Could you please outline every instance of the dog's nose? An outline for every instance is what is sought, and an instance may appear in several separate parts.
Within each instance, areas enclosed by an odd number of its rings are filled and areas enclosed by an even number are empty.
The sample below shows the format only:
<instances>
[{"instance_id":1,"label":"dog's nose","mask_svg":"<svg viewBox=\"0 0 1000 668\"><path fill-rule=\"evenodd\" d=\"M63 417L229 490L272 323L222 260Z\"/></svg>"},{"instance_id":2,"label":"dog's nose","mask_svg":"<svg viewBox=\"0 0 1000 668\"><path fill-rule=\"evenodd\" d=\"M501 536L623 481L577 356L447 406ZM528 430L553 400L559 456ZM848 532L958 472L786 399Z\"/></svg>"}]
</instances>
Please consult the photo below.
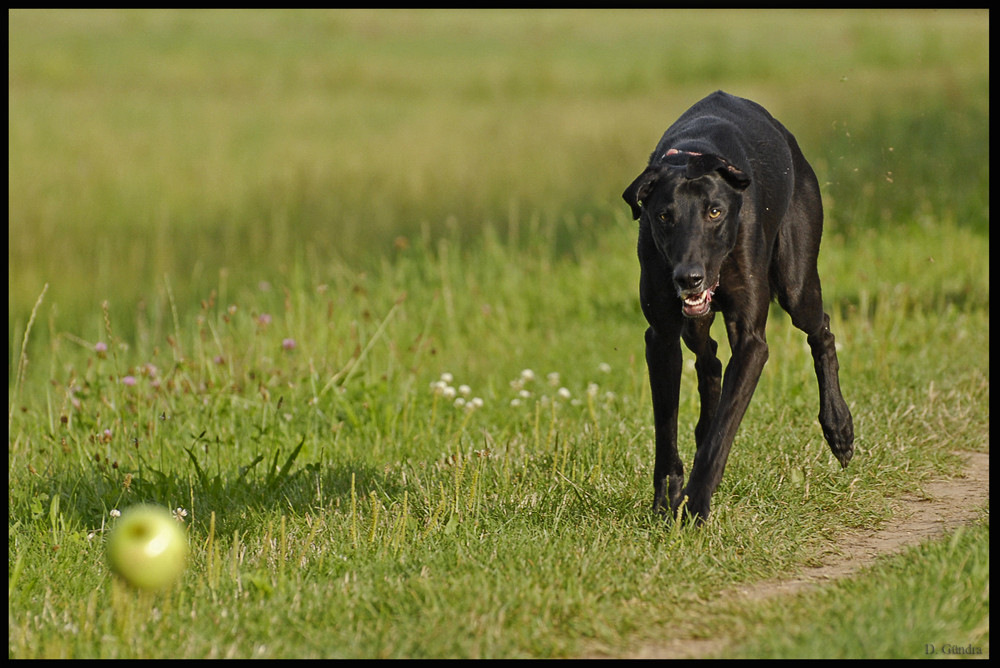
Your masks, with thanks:
<instances>
[{"instance_id":1,"label":"dog's nose","mask_svg":"<svg viewBox=\"0 0 1000 668\"><path fill-rule=\"evenodd\" d=\"M678 288L682 291L687 292L699 291L703 288L704 278L704 269L699 266L688 265L679 267L675 270L673 279Z\"/></svg>"}]
</instances>

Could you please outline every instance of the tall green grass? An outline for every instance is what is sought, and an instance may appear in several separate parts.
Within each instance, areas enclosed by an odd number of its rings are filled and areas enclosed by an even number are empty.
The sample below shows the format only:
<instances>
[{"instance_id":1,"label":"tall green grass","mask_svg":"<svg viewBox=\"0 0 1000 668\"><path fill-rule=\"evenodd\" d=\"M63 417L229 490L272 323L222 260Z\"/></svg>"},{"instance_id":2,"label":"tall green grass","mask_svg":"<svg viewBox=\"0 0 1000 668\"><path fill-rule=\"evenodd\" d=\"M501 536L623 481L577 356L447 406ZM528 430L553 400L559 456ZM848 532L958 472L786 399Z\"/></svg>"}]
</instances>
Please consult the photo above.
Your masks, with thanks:
<instances>
[{"instance_id":1,"label":"tall green grass","mask_svg":"<svg viewBox=\"0 0 1000 668\"><path fill-rule=\"evenodd\" d=\"M988 82L982 13L358 12L14 12L10 13L9 392L9 655L13 657L558 657L598 647L610 652L667 629L694 634L689 612L733 584L779 576L813 560L844 527L879 527L900 494L954 466L953 450L989 448ZM776 308L767 330L772 356L739 435L709 526L697 532L659 522L649 514L652 427L636 290L635 230L618 197L670 120L701 95L719 86L761 100L793 129L820 172L829 218L820 267L858 435L856 462L841 472L817 428L815 379L805 339ZM141 501L183 510L193 558L180 586L161 595L138 595L111 577L102 554L113 511ZM690 462L697 405L693 373L685 374L681 411L682 455ZM728 39L664 40L663 34L700 35L713 26Z\"/></svg>"},{"instance_id":2,"label":"tall green grass","mask_svg":"<svg viewBox=\"0 0 1000 668\"><path fill-rule=\"evenodd\" d=\"M164 339L126 346L100 315L104 354L66 335L49 354L53 381L14 415L10 453L11 653L18 656L562 656L594 644L607 649L665 627L691 633L685 606L733 584L778 576L815 557L840 528L875 527L892 513L892 498L955 465L951 450L984 447L988 434L988 357L972 360L961 345L988 326L988 312L978 307L937 309L940 297L891 291L866 312L836 315L845 388L856 412L858 461L842 473L815 425L816 398L808 351L785 317L775 316L768 333L774 352L737 442L709 527L697 533L663 525L648 513L652 434L634 310L603 307L574 262L511 252L498 245L475 254L476 263L443 248L397 264L396 282L290 286L286 296L265 292L206 305L183 317ZM180 589L149 601L115 584L103 563L103 535L114 522L108 511L143 501L184 508L194 558ZM497 283L500 308L484 308L483 281L518 259L521 277ZM696 393L688 373L682 410L685 459L690 459ZM470 412L455 399L484 401ZM454 394L436 385L446 371ZM562 288L556 293L530 288L539 283ZM210 634L196 622L208 617Z\"/></svg>"}]
</instances>

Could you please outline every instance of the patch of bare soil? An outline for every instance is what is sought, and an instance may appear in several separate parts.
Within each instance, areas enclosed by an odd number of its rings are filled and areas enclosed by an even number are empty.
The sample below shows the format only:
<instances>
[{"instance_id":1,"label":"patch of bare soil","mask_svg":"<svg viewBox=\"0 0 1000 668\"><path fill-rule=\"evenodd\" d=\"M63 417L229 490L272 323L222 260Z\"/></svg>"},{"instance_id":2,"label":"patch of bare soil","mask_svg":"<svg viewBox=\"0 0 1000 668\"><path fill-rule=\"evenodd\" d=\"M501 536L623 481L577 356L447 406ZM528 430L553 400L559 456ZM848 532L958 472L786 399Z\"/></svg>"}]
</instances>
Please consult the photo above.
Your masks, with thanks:
<instances>
[{"instance_id":1,"label":"patch of bare soil","mask_svg":"<svg viewBox=\"0 0 1000 668\"><path fill-rule=\"evenodd\" d=\"M793 578L769 581L723 594L723 596L752 602L790 594L848 576L873 563L877 557L895 553L928 539L939 536L960 525L974 521L989 497L989 453L963 453L967 460L963 475L927 484L922 495L913 495L903 500L903 507L891 524L876 532L846 534L823 559L822 565L806 569ZM625 658L696 658L714 655L725 648L728 639L677 638L663 643L639 647Z\"/></svg>"}]
</instances>

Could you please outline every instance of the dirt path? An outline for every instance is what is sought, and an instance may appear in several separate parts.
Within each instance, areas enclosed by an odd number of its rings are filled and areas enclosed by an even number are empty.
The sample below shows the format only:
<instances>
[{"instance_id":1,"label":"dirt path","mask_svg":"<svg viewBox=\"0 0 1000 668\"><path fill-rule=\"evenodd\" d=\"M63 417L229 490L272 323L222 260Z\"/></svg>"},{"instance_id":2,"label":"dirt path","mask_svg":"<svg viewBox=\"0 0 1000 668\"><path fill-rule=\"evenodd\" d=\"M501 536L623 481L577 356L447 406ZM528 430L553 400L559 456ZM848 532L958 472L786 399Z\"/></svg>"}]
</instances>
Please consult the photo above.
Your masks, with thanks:
<instances>
[{"instance_id":1,"label":"dirt path","mask_svg":"<svg viewBox=\"0 0 1000 668\"><path fill-rule=\"evenodd\" d=\"M913 495L903 500L903 507L895 520L878 532L846 534L819 566L806 569L794 578L769 581L723 594L724 597L737 597L752 602L795 593L807 588L848 576L869 565L879 556L895 553L929 538L937 536L956 526L973 521L989 497L989 453L962 452L967 461L963 476L926 484L923 495ZM724 649L727 643L726 638L708 639L679 638L671 641L636 648L624 658L696 658L710 656Z\"/></svg>"}]
</instances>

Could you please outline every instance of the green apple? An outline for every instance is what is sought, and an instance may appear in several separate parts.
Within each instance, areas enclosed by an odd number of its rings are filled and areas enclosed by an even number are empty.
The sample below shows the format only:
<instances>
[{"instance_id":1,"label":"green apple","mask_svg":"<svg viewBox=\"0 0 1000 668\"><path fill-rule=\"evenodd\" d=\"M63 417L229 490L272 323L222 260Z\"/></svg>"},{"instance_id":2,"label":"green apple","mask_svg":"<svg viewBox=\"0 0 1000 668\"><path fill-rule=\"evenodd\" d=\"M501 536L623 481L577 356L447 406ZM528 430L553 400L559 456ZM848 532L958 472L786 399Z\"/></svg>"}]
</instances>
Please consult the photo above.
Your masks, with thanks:
<instances>
[{"instance_id":1,"label":"green apple","mask_svg":"<svg viewBox=\"0 0 1000 668\"><path fill-rule=\"evenodd\" d=\"M112 570L133 586L141 589L152 590L161 589L175 580L183 570L188 549L186 537L181 524L164 508L147 505L140 505L125 510L110 534L107 546L108 559Z\"/></svg>"}]
</instances>

